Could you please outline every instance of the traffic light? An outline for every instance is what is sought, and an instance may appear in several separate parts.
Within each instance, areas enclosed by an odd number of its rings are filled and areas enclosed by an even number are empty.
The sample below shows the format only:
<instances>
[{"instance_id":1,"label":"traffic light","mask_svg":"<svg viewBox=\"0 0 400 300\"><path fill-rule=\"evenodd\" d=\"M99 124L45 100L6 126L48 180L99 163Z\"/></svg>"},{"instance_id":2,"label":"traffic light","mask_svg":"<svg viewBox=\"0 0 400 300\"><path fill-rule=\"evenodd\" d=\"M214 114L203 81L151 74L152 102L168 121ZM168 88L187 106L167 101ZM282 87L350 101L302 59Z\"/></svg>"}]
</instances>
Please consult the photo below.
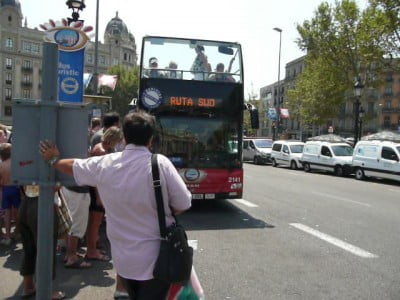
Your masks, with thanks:
<instances>
[{"instance_id":1,"label":"traffic light","mask_svg":"<svg viewBox=\"0 0 400 300\"><path fill-rule=\"evenodd\" d=\"M251 128L254 129L259 129L259 118L258 111L257 109L253 107L254 108L250 109L250 114Z\"/></svg>"}]
</instances>

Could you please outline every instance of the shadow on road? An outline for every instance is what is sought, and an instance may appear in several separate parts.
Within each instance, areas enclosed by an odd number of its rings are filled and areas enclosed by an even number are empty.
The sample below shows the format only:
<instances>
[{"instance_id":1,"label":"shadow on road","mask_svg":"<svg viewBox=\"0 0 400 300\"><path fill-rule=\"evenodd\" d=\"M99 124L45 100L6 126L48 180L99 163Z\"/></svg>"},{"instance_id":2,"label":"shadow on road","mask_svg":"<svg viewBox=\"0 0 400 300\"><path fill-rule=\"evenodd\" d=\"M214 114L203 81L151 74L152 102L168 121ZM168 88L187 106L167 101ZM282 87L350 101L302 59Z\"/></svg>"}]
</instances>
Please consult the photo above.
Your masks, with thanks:
<instances>
[{"instance_id":1,"label":"shadow on road","mask_svg":"<svg viewBox=\"0 0 400 300\"><path fill-rule=\"evenodd\" d=\"M227 200L221 200L203 201L199 200L192 203L192 208L179 217L179 221L184 225L186 230L208 230L231 229L240 229L263 228L272 228L276 227L254 217L237 207Z\"/></svg>"}]
</instances>

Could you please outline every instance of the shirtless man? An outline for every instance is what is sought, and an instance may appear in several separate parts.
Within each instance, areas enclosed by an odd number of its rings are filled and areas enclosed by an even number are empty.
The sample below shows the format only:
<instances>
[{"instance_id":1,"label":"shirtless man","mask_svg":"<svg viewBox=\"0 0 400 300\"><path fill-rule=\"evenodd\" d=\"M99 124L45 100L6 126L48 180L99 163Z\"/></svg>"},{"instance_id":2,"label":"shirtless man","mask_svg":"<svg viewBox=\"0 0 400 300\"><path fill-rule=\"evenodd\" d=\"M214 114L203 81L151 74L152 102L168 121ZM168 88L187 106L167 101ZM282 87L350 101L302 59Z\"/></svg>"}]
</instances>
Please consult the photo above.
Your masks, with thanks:
<instances>
[{"instance_id":1,"label":"shirtless man","mask_svg":"<svg viewBox=\"0 0 400 300\"><path fill-rule=\"evenodd\" d=\"M5 239L1 241L1 244L6 245L10 245L12 241L11 238L11 222L12 218L16 219L18 213L18 209L20 204L20 191L19 186L11 185L11 144L7 143L2 143L0 146L0 157L2 161L0 164L0 185L2 188L2 208L5 212L4 216L5 222L5 226L6 232Z\"/></svg>"}]
</instances>

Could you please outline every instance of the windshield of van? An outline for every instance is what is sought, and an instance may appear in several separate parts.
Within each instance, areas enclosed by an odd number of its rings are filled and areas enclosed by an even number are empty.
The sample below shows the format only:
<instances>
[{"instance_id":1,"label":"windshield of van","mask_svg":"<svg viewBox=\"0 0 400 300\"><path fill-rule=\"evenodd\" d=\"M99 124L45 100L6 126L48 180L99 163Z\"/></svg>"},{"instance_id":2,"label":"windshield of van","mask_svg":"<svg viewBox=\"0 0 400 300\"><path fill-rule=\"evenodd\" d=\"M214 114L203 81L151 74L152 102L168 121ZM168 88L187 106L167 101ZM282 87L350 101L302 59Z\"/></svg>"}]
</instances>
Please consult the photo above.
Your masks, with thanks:
<instances>
[{"instance_id":1,"label":"windshield of van","mask_svg":"<svg viewBox=\"0 0 400 300\"><path fill-rule=\"evenodd\" d=\"M255 140L254 142L257 147L260 148L272 148L272 144L273 144L272 140Z\"/></svg>"},{"instance_id":2,"label":"windshield of van","mask_svg":"<svg viewBox=\"0 0 400 300\"><path fill-rule=\"evenodd\" d=\"M291 154L292 153L302 153L303 151L304 145L290 145Z\"/></svg>"},{"instance_id":3,"label":"windshield of van","mask_svg":"<svg viewBox=\"0 0 400 300\"><path fill-rule=\"evenodd\" d=\"M337 156L352 156L353 152L353 148L349 146L342 145L338 146L340 145L336 146L333 146L331 147L336 157Z\"/></svg>"}]
</instances>

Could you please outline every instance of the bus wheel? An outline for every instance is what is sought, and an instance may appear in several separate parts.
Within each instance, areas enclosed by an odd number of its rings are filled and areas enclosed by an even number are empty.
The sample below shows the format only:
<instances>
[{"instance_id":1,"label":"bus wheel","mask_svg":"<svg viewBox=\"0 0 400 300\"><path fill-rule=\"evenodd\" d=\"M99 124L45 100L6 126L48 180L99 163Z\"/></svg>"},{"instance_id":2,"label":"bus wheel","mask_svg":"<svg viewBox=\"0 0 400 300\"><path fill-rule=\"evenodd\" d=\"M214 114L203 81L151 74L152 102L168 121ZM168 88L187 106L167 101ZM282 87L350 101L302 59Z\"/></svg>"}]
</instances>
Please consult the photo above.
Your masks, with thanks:
<instances>
[{"instance_id":1,"label":"bus wheel","mask_svg":"<svg viewBox=\"0 0 400 300\"><path fill-rule=\"evenodd\" d=\"M343 176L343 168L340 166L336 166L335 169L335 175L341 177Z\"/></svg>"},{"instance_id":2,"label":"bus wheel","mask_svg":"<svg viewBox=\"0 0 400 300\"><path fill-rule=\"evenodd\" d=\"M311 172L311 168L309 163L304 163L304 171L307 172Z\"/></svg>"},{"instance_id":3,"label":"bus wheel","mask_svg":"<svg viewBox=\"0 0 400 300\"><path fill-rule=\"evenodd\" d=\"M290 167L292 170L296 170L297 169L297 165L295 161L293 160L292 162L291 160Z\"/></svg>"},{"instance_id":4,"label":"bus wheel","mask_svg":"<svg viewBox=\"0 0 400 300\"><path fill-rule=\"evenodd\" d=\"M355 178L358 180L363 180L365 177L364 171L360 168L357 168L355 172Z\"/></svg>"},{"instance_id":5,"label":"bus wheel","mask_svg":"<svg viewBox=\"0 0 400 300\"><path fill-rule=\"evenodd\" d=\"M273 167L277 167L278 165L275 159L272 159L272 165Z\"/></svg>"}]
</instances>

